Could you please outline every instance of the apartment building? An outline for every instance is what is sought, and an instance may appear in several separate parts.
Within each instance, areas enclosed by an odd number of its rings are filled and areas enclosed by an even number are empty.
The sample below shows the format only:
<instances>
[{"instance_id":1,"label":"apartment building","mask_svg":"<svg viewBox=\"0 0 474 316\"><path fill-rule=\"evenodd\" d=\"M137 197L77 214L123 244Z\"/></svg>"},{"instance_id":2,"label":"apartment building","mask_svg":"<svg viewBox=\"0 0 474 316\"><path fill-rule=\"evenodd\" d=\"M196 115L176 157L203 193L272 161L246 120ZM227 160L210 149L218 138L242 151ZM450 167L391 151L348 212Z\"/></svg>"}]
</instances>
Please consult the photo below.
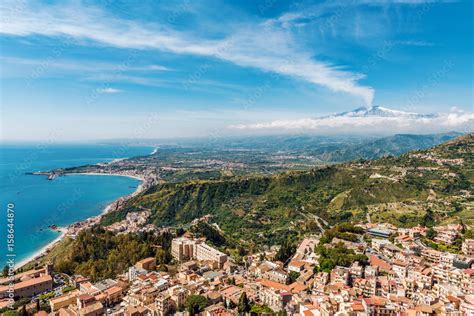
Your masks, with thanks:
<instances>
[{"instance_id":1,"label":"apartment building","mask_svg":"<svg viewBox=\"0 0 474 316\"><path fill-rule=\"evenodd\" d=\"M227 255L208 245L204 243L200 243L196 245L195 258L196 259L202 261L213 261L218 263L219 268L222 268L224 264L227 260Z\"/></svg>"},{"instance_id":2,"label":"apartment building","mask_svg":"<svg viewBox=\"0 0 474 316\"><path fill-rule=\"evenodd\" d=\"M182 261L192 259L194 256L194 249L196 244L195 240L190 239L185 237L178 237L180 238L175 238L172 240L171 249L171 253L174 258L179 261Z\"/></svg>"},{"instance_id":3,"label":"apartment building","mask_svg":"<svg viewBox=\"0 0 474 316\"><path fill-rule=\"evenodd\" d=\"M467 239L463 242L462 247L462 251L465 255L472 256L474 255L474 239Z\"/></svg>"},{"instance_id":4,"label":"apartment building","mask_svg":"<svg viewBox=\"0 0 474 316\"><path fill-rule=\"evenodd\" d=\"M442 226L438 226L434 227L434 231L435 230L437 234L436 233L435 241L442 242L448 245L452 244L459 235L460 231L462 230L462 226L457 224L449 224L451 225Z\"/></svg>"},{"instance_id":5,"label":"apartment building","mask_svg":"<svg viewBox=\"0 0 474 316\"><path fill-rule=\"evenodd\" d=\"M201 261L209 261L216 262L221 269L227 260L227 255L212 247L199 240L196 240L185 237L180 237L172 240L171 251L172 256L176 259L180 261L188 260L193 259Z\"/></svg>"}]
</instances>

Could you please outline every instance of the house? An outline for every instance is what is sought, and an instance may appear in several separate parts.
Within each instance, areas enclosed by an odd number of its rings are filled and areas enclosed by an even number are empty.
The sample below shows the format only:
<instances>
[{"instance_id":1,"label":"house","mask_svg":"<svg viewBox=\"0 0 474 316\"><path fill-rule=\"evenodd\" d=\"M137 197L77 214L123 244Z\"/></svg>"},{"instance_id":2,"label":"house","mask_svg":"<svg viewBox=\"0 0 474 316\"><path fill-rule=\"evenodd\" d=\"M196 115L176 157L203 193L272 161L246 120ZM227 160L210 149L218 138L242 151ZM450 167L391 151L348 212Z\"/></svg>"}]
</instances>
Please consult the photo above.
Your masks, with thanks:
<instances>
[{"instance_id":1,"label":"house","mask_svg":"<svg viewBox=\"0 0 474 316\"><path fill-rule=\"evenodd\" d=\"M136 268L140 269L149 270L154 270L156 266L156 258L152 257L148 257L150 258L146 258L139 261L135 264Z\"/></svg>"}]
</instances>

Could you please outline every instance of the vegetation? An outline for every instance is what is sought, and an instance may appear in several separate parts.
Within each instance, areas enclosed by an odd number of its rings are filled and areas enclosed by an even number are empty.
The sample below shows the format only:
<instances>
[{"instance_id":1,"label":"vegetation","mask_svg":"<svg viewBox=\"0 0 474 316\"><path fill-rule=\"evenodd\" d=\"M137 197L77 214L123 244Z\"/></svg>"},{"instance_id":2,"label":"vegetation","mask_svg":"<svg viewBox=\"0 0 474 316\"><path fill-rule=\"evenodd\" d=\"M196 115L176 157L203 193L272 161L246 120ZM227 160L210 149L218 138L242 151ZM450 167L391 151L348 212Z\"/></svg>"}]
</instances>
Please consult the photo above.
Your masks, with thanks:
<instances>
[{"instance_id":1,"label":"vegetation","mask_svg":"<svg viewBox=\"0 0 474 316\"><path fill-rule=\"evenodd\" d=\"M190 228L192 232L205 237L210 243L236 257L273 245L280 245L276 260L286 261L294 252L296 243L307 233L320 232L320 225L334 227L325 231L319 250L322 258L319 270L327 271L338 265L346 266L357 260L364 264L365 258L341 246L330 248L323 246L336 238L352 241L359 240L361 230L350 223L365 221L368 214L372 222L385 221L404 227L420 224L431 226L458 216L468 225L474 224L474 217L461 215L471 213L472 202L464 192L471 190L474 178L473 157L474 134L469 134L431 149L407 154L397 157L386 157L373 161L360 160L355 162L303 171L291 171L276 175L236 176L211 179L199 179L176 183L162 183L154 186L127 201L126 205L118 211L107 214L101 225L106 225L124 218L127 213L150 208L152 214L150 219L156 226L168 226L189 227L190 222L205 215L211 215L211 221L219 226L200 223ZM115 275L144 257L155 256L161 268L172 259L169 252L171 236L166 234L156 237L148 234L132 235L114 235L97 228L79 234L76 240L66 240L68 244L61 244L61 251L52 250L50 258L58 271L88 275L95 280ZM432 245L443 249L444 245ZM468 231L463 238L473 233Z\"/></svg>"},{"instance_id":2,"label":"vegetation","mask_svg":"<svg viewBox=\"0 0 474 316\"><path fill-rule=\"evenodd\" d=\"M275 257L275 260L280 260L278 261L286 262L294 253L296 249L296 245L292 243L287 238L280 247Z\"/></svg>"},{"instance_id":3,"label":"vegetation","mask_svg":"<svg viewBox=\"0 0 474 316\"><path fill-rule=\"evenodd\" d=\"M360 161L305 171L291 171L279 175L223 178L208 180L195 180L177 183L165 183L157 185L130 200L120 211L107 214L104 225L121 219L129 212L139 211L143 207L151 209L153 222L159 226L186 224L197 218L209 214L213 216L212 221L217 223L227 237L245 244L246 250L260 245L284 244L288 232L313 232L317 229L311 216L316 215L325 219L331 224L365 219L366 214L370 212L373 221L386 221L406 227L422 224L431 226L445 218L456 206L458 214L464 211L462 191L472 187L472 157L468 153L474 143L470 135L425 151L419 151L414 154L431 156L441 159L464 159L463 165L449 164L439 165L431 160L409 154L398 157L387 157L374 161ZM351 232L337 232L337 237L349 240L356 238ZM453 173L457 176L446 176ZM217 239L218 244L224 241Z\"/></svg>"},{"instance_id":4,"label":"vegetation","mask_svg":"<svg viewBox=\"0 0 474 316\"><path fill-rule=\"evenodd\" d=\"M155 237L152 233L134 234L124 234L116 235L101 228L95 228L93 229L80 232L62 257L58 257L54 262L54 266L55 270L69 274L80 274L90 276L94 281L109 277L113 277L118 274L121 273L141 259L148 257L157 257L157 263L167 263L171 260L170 247L172 236L166 233Z\"/></svg>"},{"instance_id":5,"label":"vegetation","mask_svg":"<svg viewBox=\"0 0 474 316\"><path fill-rule=\"evenodd\" d=\"M197 315L207 306L207 302L208 302L206 297L199 295L190 295L186 300L185 305L187 312L191 315Z\"/></svg>"},{"instance_id":6,"label":"vegetation","mask_svg":"<svg viewBox=\"0 0 474 316\"><path fill-rule=\"evenodd\" d=\"M466 232L464 234L464 238L467 239L474 239L474 229L468 229L470 230L466 230Z\"/></svg>"},{"instance_id":7,"label":"vegetation","mask_svg":"<svg viewBox=\"0 0 474 316\"><path fill-rule=\"evenodd\" d=\"M301 274L295 271L290 271L289 274L290 282L292 283L296 281L300 275Z\"/></svg>"},{"instance_id":8,"label":"vegetation","mask_svg":"<svg viewBox=\"0 0 474 316\"><path fill-rule=\"evenodd\" d=\"M359 240L359 238L357 235L363 234L365 232L363 228L353 225L349 223L341 223L343 224L338 224L331 228L325 231L321 240L322 243L328 243L332 241L332 239L336 237L345 240L355 242Z\"/></svg>"},{"instance_id":9,"label":"vegetation","mask_svg":"<svg viewBox=\"0 0 474 316\"><path fill-rule=\"evenodd\" d=\"M265 314L273 314L273 310L271 310L268 306L264 305L252 304L251 307L251 311L250 309L251 314L258 314L256 315Z\"/></svg>"},{"instance_id":10,"label":"vegetation","mask_svg":"<svg viewBox=\"0 0 474 316\"><path fill-rule=\"evenodd\" d=\"M239 299L238 306L238 312L244 314L250 312L251 308L249 300L245 291L243 291Z\"/></svg>"},{"instance_id":11,"label":"vegetation","mask_svg":"<svg viewBox=\"0 0 474 316\"><path fill-rule=\"evenodd\" d=\"M361 254L357 254L352 250L345 247L343 243L339 243L331 247L327 247L323 245L319 245L315 247L315 252L320 255L319 261L319 265L314 269L318 272L322 271L329 272L337 266L349 267L353 262L357 261L364 266L368 264L368 256Z\"/></svg>"}]
</instances>

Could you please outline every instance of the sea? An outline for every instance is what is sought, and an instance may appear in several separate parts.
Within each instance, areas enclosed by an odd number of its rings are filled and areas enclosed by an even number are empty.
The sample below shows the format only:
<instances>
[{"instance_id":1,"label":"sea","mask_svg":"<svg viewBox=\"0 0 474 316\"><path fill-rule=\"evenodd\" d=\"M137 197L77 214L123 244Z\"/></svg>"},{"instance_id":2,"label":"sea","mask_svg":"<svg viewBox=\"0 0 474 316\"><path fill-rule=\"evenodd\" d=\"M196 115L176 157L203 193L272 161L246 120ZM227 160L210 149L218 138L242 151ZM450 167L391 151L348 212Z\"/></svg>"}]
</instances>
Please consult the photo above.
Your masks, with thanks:
<instances>
[{"instance_id":1,"label":"sea","mask_svg":"<svg viewBox=\"0 0 474 316\"><path fill-rule=\"evenodd\" d=\"M4 267L9 259L14 259L17 264L25 260L56 239L60 233L50 228L51 224L63 227L75 222L83 220L101 213L107 205L122 196L128 195L134 192L141 181L137 179L121 176L81 175L71 175L61 176L49 181L46 176L27 174L31 172L50 170L56 168L77 166L102 162L109 162L116 159L150 154L154 148L143 146L133 146L101 144L59 144L39 143L37 144L0 144L0 203L2 211L0 215L0 268Z\"/></svg>"}]
</instances>

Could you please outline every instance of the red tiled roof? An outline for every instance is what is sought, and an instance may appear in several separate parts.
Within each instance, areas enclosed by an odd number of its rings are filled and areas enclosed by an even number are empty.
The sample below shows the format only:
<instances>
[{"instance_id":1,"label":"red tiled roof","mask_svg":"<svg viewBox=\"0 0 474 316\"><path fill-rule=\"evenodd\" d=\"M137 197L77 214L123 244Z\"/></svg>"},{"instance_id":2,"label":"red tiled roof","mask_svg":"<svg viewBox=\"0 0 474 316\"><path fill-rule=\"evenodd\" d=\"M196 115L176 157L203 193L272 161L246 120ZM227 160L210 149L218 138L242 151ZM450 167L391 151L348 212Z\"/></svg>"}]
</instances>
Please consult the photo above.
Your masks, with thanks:
<instances>
[{"instance_id":1,"label":"red tiled roof","mask_svg":"<svg viewBox=\"0 0 474 316\"><path fill-rule=\"evenodd\" d=\"M392 270L392 266L387 262L381 259L374 255L372 255L369 257L370 265L379 267L381 269L386 271L390 271Z\"/></svg>"}]
</instances>

